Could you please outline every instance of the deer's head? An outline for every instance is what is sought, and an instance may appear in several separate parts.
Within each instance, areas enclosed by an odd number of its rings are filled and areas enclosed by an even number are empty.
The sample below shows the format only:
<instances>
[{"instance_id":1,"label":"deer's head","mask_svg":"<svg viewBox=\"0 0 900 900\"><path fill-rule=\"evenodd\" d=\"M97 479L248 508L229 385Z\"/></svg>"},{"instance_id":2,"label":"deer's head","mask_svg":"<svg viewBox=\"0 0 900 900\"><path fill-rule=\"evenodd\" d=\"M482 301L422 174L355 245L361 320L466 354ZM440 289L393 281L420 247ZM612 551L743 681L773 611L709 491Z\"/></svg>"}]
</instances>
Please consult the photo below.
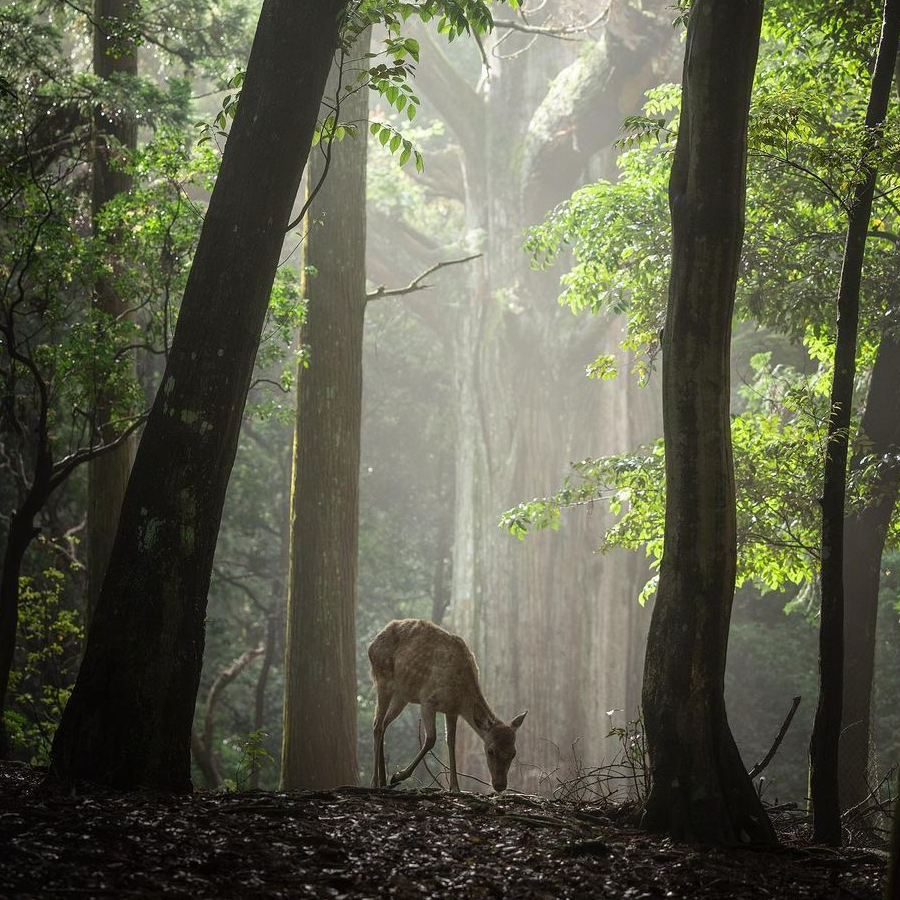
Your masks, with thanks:
<instances>
[{"instance_id":1,"label":"deer's head","mask_svg":"<svg viewBox=\"0 0 900 900\"><path fill-rule=\"evenodd\" d=\"M514 718L510 724L497 722L491 726L483 738L485 755L494 791L501 792L506 789L508 772L511 764L516 754L516 737L517 731L527 715L527 711Z\"/></svg>"}]
</instances>

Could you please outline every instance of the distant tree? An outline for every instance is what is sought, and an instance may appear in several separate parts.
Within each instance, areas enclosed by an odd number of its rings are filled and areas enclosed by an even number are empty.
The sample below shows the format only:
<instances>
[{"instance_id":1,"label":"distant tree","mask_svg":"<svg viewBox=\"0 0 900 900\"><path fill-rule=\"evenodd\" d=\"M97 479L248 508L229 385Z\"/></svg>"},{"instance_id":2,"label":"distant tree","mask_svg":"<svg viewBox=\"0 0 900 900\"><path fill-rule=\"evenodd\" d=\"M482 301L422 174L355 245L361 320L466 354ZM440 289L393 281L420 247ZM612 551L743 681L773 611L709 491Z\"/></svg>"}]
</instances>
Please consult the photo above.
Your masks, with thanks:
<instances>
[{"instance_id":1,"label":"distant tree","mask_svg":"<svg viewBox=\"0 0 900 900\"><path fill-rule=\"evenodd\" d=\"M664 549L658 593L648 639L642 699L653 783L642 820L647 828L686 838L718 843L775 842L773 829L746 772L726 719L723 682L736 567L735 493L729 417L731 325L743 233L749 104L759 45L763 0L735 4L724 0L698 0L691 6L684 63L682 110L669 187L673 232L672 263L663 347L663 413L666 448L667 495Z\"/></svg>"},{"instance_id":2,"label":"distant tree","mask_svg":"<svg viewBox=\"0 0 900 900\"><path fill-rule=\"evenodd\" d=\"M264 0L238 106L186 288L166 370L134 463L112 554L79 675L53 743L51 773L65 782L81 779L127 789L142 787L181 791L190 790L190 735L203 652L206 599L220 518L256 352L290 212L316 127L320 100L338 38L344 4L339 0Z\"/></svg>"},{"instance_id":3,"label":"distant tree","mask_svg":"<svg viewBox=\"0 0 900 900\"><path fill-rule=\"evenodd\" d=\"M821 607L819 656L820 692L810 744L810 787L813 810L813 837L815 841L837 845L842 841L838 764L842 714L844 651L844 568L847 465L860 313L860 285L877 175L875 156L888 108L900 36L900 0L884 0L882 31L865 119L866 135L848 220L837 306L837 330L822 494L821 573Z\"/></svg>"},{"instance_id":4,"label":"distant tree","mask_svg":"<svg viewBox=\"0 0 900 900\"><path fill-rule=\"evenodd\" d=\"M290 526L291 530L281 779L284 789L324 788L357 783L355 612L359 521L359 484L363 334L366 301L366 220L365 213L369 92L360 63L370 48L369 28L347 52L338 54L324 95L323 120L335 115L352 126L354 135L319 147L310 160L307 182L311 191L327 175L311 206L303 260L307 314L301 333L305 356L298 368Z\"/></svg>"}]
</instances>

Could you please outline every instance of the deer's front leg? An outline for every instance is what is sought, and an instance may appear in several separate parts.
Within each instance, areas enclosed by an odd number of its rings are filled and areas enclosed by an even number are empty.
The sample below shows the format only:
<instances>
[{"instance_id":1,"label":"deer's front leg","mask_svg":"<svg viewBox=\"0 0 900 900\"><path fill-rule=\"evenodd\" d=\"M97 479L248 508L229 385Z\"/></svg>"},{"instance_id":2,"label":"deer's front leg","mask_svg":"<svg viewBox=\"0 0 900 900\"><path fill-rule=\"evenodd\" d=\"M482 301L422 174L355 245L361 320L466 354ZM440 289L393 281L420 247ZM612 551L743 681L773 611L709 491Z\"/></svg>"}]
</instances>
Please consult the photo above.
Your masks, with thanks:
<instances>
[{"instance_id":1,"label":"deer's front leg","mask_svg":"<svg viewBox=\"0 0 900 900\"><path fill-rule=\"evenodd\" d=\"M460 793L457 773L455 747L456 741L456 732L458 716L455 714L445 713L446 725L446 736L449 754L449 777L450 791L454 793Z\"/></svg>"},{"instance_id":2,"label":"deer's front leg","mask_svg":"<svg viewBox=\"0 0 900 900\"><path fill-rule=\"evenodd\" d=\"M423 703L421 707L421 715L425 730L425 740L419 752L411 763L404 769L395 773L391 779L391 786L410 777L417 766L428 752L434 747L436 740L436 708L432 705Z\"/></svg>"}]
</instances>

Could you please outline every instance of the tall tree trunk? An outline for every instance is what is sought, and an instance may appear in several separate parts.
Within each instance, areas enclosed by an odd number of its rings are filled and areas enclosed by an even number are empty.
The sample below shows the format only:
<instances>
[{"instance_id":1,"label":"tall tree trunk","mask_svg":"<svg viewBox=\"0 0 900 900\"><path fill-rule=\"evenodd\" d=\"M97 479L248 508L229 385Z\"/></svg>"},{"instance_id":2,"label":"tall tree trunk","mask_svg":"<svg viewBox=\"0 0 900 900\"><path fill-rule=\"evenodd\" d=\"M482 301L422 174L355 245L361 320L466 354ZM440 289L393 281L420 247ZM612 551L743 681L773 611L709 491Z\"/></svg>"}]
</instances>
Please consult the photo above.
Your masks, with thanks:
<instances>
[{"instance_id":1,"label":"tall tree trunk","mask_svg":"<svg viewBox=\"0 0 900 900\"><path fill-rule=\"evenodd\" d=\"M53 744L50 773L65 783L80 779L126 789L190 790L190 736L203 653L206 600L219 524L259 340L288 219L313 137L322 94L337 40L342 0L264 0L240 100L187 285L164 378L139 447L126 494L113 551L80 671Z\"/></svg>"},{"instance_id":2,"label":"tall tree trunk","mask_svg":"<svg viewBox=\"0 0 900 900\"><path fill-rule=\"evenodd\" d=\"M838 761L842 714L844 647L844 522L849 432L855 375L861 274L877 175L869 157L874 149L874 136L880 129L886 116L895 67L900 29L900 0L885 0L882 31L865 120L869 136L860 163L862 179L856 187L850 209L837 306L837 334L822 496L821 567L821 611L819 645L820 690L810 744L810 787L813 810L813 840L838 846L841 840Z\"/></svg>"},{"instance_id":3,"label":"tall tree trunk","mask_svg":"<svg viewBox=\"0 0 900 900\"><path fill-rule=\"evenodd\" d=\"M311 207L303 271L316 273L306 281L307 318L301 335L309 350L308 368L299 367L291 508L291 551L285 665L285 693L281 783L285 789L326 788L357 783L357 698L355 630L362 377L362 347L366 297L365 268L365 200L366 194L368 89L359 90L342 98L340 120L359 124L359 134L334 145L328 176ZM330 78L325 98L343 95L341 85L354 84L359 64L348 62L367 54L371 35L367 30L343 61L340 56ZM324 172L324 155L316 153L311 161L308 184L315 187Z\"/></svg>"},{"instance_id":4,"label":"tall tree trunk","mask_svg":"<svg viewBox=\"0 0 900 900\"><path fill-rule=\"evenodd\" d=\"M653 783L644 814L644 826L679 838L715 843L775 842L775 834L750 781L727 722L724 698L724 674L736 568L735 492L729 415L731 323L743 234L749 104L758 51L763 0L696 0L690 12L685 53L681 117L669 188L673 233L673 256L663 348L663 406L667 495L664 548L658 593L649 631L643 690L644 715Z\"/></svg>"},{"instance_id":5,"label":"tall tree trunk","mask_svg":"<svg viewBox=\"0 0 900 900\"><path fill-rule=\"evenodd\" d=\"M89 464L88 491L87 547L88 596L86 606L86 620L89 625L99 594L115 535L132 459L134 441L129 439ZM118 144L127 150L134 150L137 144L137 124L127 112L109 110L98 106L94 113L92 186L92 222L96 236L98 214L106 203L131 189L133 180L114 160ZM105 80L119 74L136 76L138 67L137 50L133 43L118 35L122 23L127 23L137 6L132 0L94 0L93 67L95 76ZM109 279L101 278L95 288L94 306L104 315L114 319L124 315L127 306ZM96 404L94 425L98 442L107 443L116 436L110 429L113 399L102 391Z\"/></svg>"},{"instance_id":6,"label":"tall tree trunk","mask_svg":"<svg viewBox=\"0 0 900 900\"><path fill-rule=\"evenodd\" d=\"M889 332L882 337L873 369L857 438L858 448L850 470L859 470L866 460L876 460L876 475L867 489L869 498L865 505L845 518L844 589L845 593L844 630L845 641L842 724L839 749L840 802L842 810L848 810L867 800L870 790L868 778L870 757L871 703L873 686L878 606L882 556L889 523L897 501L900 476L900 337Z\"/></svg>"}]
</instances>

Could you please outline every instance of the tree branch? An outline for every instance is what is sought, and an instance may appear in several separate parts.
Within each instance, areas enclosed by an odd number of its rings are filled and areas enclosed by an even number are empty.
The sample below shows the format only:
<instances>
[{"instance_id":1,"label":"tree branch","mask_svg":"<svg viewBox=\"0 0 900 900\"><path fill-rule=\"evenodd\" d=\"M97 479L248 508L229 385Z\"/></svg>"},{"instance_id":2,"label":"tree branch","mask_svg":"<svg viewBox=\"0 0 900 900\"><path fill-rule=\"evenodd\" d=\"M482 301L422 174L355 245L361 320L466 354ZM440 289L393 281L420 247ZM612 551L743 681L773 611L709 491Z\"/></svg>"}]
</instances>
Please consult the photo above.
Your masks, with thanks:
<instances>
[{"instance_id":1,"label":"tree branch","mask_svg":"<svg viewBox=\"0 0 900 900\"><path fill-rule=\"evenodd\" d=\"M797 696L793 698L791 707L771 747L762 760L754 765L748 774L751 780L759 776L769 764L780 746L788 730L801 701L801 697Z\"/></svg>"},{"instance_id":2,"label":"tree branch","mask_svg":"<svg viewBox=\"0 0 900 900\"><path fill-rule=\"evenodd\" d=\"M480 258L483 254L475 254L466 257L439 262L430 267L415 278L405 287L401 288L388 289L383 285L379 286L376 290L368 292L366 296L367 301L387 297L404 296L422 290L428 289L430 285L422 283L425 278L443 268L468 262Z\"/></svg>"},{"instance_id":3,"label":"tree branch","mask_svg":"<svg viewBox=\"0 0 900 900\"><path fill-rule=\"evenodd\" d=\"M113 440L107 443L92 447L82 448L68 455L53 465L50 487L51 492L60 486L69 476L73 470L83 463L96 459L119 446L142 425L146 422L149 414L145 412L135 418L128 427Z\"/></svg>"}]
</instances>

